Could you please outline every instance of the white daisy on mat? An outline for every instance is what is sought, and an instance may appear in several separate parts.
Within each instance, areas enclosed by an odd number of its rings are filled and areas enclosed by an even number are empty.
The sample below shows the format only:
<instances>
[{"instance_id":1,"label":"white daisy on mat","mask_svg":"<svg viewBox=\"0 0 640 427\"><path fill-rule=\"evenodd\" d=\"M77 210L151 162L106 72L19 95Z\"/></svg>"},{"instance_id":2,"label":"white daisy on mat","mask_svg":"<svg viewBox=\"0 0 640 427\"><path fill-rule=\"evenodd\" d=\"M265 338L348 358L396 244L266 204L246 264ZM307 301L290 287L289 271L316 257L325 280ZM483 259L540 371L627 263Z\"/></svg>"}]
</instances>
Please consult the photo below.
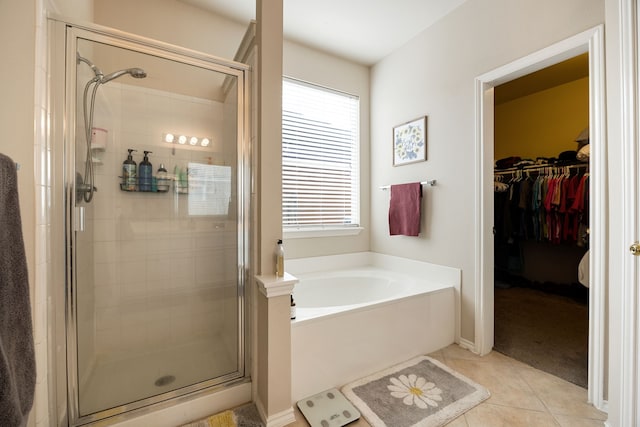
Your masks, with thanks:
<instances>
[{"instance_id":1,"label":"white daisy on mat","mask_svg":"<svg viewBox=\"0 0 640 427\"><path fill-rule=\"evenodd\" d=\"M414 374L410 374L409 376L401 375L397 378L391 376L390 380L392 384L386 387L390 390L393 397L403 399L404 404L410 406L414 404L421 409L425 409L429 406L435 407L439 406L437 402L442 401L441 390L435 386L434 382L428 382L424 377L418 377Z\"/></svg>"}]
</instances>

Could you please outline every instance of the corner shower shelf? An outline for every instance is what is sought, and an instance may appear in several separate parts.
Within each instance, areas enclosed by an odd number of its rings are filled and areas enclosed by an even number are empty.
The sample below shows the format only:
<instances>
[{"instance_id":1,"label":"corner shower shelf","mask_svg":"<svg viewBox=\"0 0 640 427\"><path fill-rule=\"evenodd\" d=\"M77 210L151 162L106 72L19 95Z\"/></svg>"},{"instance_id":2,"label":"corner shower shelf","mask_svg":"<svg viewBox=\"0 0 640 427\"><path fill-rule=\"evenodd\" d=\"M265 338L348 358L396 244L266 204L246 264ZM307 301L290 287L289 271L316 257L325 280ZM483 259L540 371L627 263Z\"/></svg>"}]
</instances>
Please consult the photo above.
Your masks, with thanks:
<instances>
[{"instance_id":1,"label":"corner shower shelf","mask_svg":"<svg viewBox=\"0 0 640 427\"><path fill-rule=\"evenodd\" d=\"M156 191L143 191L139 190L139 184L134 184L133 189L127 188L132 185L128 184L120 183L120 187L121 191L130 192L153 193L167 193L171 186L170 181L171 183L171 178L158 178L156 187L157 187ZM123 177L119 177L121 181Z\"/></svg>"}]
</instances>

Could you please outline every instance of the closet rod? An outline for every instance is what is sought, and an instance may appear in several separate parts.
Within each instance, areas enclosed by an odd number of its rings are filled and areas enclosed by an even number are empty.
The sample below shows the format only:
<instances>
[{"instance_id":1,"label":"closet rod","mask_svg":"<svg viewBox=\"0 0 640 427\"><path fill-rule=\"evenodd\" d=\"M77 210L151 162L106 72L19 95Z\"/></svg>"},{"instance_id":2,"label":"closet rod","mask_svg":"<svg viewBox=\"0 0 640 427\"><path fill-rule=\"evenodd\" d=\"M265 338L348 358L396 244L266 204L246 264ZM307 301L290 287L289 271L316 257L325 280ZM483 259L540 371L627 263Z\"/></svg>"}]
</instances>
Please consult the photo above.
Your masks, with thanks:
<instances>
[{"instance_id":1,"label":"closet rod","mask_svg":"<svg viewBox=\"0 0 640 427\"><path fill-rule=\"evenodd\" d=\"M565 166L557 165L541 165L527 166L520 168L511 168L498 170L494 170L494 174L510 174L514 172L521 171L529 171L542 170L548 168L560 169L567 168L571 169L582 168L589 168L589 163L585 163L581 164L563 165Z\"/></svg>"}]
</instances>

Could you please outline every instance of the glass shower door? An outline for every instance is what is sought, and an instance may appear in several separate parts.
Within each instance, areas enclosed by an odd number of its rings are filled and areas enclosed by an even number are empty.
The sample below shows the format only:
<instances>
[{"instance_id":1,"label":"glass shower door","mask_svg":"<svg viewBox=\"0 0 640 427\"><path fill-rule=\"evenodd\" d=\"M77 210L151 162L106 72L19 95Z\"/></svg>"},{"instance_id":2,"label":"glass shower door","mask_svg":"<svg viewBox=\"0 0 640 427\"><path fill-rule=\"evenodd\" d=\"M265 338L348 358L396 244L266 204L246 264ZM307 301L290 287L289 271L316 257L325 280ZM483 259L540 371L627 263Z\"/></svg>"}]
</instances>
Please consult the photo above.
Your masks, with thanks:
<instances>
[{"instance_id":1,"label":"glass shower door","mask_svg":"<svg viewBox=\"0 0 640 427\"><path fill-rule=\"evenodd\" d=\"M69 78L75 93L74 196L72 213L76 229L71 235L73 262L69 315L74 320L68 333L70 368L73 379L69 399L77 404L72 418L83 420L98 419L244 376L243 319L243 276L244 257L242 156L243 102L243 71L138 46L75 30L81 35L72 41L75 70Z\"/></svg>"}]
</instances>

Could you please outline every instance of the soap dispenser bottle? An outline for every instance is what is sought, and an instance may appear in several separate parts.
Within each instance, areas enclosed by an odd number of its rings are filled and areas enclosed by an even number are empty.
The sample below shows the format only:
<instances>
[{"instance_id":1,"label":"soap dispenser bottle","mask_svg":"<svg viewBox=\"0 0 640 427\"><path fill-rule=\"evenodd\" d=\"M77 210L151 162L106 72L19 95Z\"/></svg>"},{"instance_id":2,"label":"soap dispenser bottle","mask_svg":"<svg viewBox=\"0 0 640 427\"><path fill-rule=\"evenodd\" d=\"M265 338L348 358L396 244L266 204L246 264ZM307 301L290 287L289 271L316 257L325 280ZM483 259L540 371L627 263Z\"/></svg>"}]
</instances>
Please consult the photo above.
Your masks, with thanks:
<instances>
[{"instance_id":1,"label":"soap dispenser bottle","mask_svg":"<svg viewBox=\"0 0 640 427\"><path fill-rule=\"evenodd\" d=\"M143 192L147 192L151 191L152 181L152 165L149 161L148 154L153 153L150 151L144 151L144 157L142 162L140 162L139 169L139 190Z\"/></svg>"},{"instance_id":2,"label":"soap dispenser bottle","mask_svg":"<svg viewBox=\"0 0 640 427\"><path fill-rule=\"evenodd\" d=\"M137 166L135 162L132 157L132 152L138 151L133 149L128 149L128 155L127 159L123 162L122 179L122 183L121 188L125 191L136 191L137 177Z\"/></svg>"},{"instance_id":3,"label":"soap dispenser bottle","mask_svg":"<svg viewBox=\"0 0 640 427\"><path fill-rule=\"evenodd\" d=\"M276 276L279 277L283 277L284 275L284 250L281 239L279 239L277 243L276 254Z\"/></svg>"},{"instance_id":4,"label":"soap dispenser bottle","mask_svg":"<svg viewBox=\"0 0 640 427\"><path fill-rule=\"evenodd\" d=\"M169 187L169 183L167 170L164 165L164 164L161 163L159 168L158 168L156 176L157 176L157 191L160 192L164 192L168 191Z\"/></svg>"}]
</instances>

